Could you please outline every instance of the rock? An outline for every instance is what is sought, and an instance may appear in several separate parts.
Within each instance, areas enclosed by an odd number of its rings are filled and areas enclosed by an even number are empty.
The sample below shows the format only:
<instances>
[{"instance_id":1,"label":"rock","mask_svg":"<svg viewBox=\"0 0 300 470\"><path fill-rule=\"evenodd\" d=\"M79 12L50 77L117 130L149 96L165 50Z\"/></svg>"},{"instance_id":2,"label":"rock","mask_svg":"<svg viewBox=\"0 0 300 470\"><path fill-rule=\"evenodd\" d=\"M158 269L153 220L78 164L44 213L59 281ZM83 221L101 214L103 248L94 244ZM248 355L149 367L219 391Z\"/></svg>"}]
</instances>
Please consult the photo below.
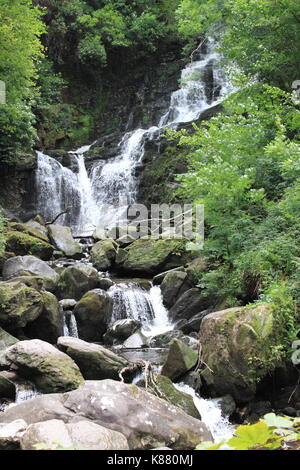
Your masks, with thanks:
<instances>
[{"instance_id":1,"label":"rock","mask_svg":"<svg viewBox=\"0 0 300 470\"><path fill-rule=\"evenodd\" d=\"M198 284L202 273L206 271L207 269L207 261L202 257L198 257L192 261L186 268L185 270L188 276L190 283L194 285L194 286Z\"/></svg>"},{"instance_id":2,"label":"rock","mask_svg":"<svg viewBox=\"0 0 300 470\"><path fill-rule=\"evenodd\" d=\"M13 222L8 224L8 229L12 231L16 231L27 234L31 236L42 240L46 242L46 243L50 243L47 232L46 228L44 227L40 224L36 222L35 221L33 226L33 224L26 224Z\"/></svg>"},{"instance_id":3,"label":"rock","mask_svg":"<svg viewBox=\"0 0 300 470\"><path fill-rule=\"evenodd\" d=\"M185 272L185 268L182 266L180 266L180 267L172 269L173 270L166 271L155 276L154 275L153 281L153 285L161 285L166 275L173 272Z\"/></svg>"},{"instance_id":4,"label":"rock","mask_svg":"<svg viewBox=\"0 0 300 470\"><path fill-rule=\"evenodd\" d=\"M64 299L59 302L60 307L65 311L75 310L74 309L77 303L76 300L72 299Z\"/></svg>"},{"instance_id":5,"label":"rock","mask_svg":"<svg viewBox=\"0 0 300 470\"><path fill-rule=\"evenodd\" d=\"M208 389L212 396L230 395L239 403L244 403L249 401L254 397L256 389L255 379L264 375L263 370L257 370L254 377L249 359L260 354L261 343L263 334L263 341L272 341L273 325L272 304L260 304L253 306L229 309L207 315L202 322L200 332L200 340L202 347L202 360L207 366L202 375Z\"/></svg>"},{"instance_id":6,"label":"rock","mask_svg":"<svg viewBox=\"0 0 300 470\"><path fill-rule=\"evenodd\" d=\"M129 364L126 360L118 356L109 350L99 345L88 343L79 339L68 337L61 337L58 341L58 345L59 349L71 357L78 366L83 376L87 380L97 380L110 379L119 380L119 373L123 368L128 366Z\"/></svg>"},{"instance_id":7,"label":"rock","mask_svg":"<svg viewBox=\"0 0 300 470\"><path fill-rule=\"evenodd\" d=\"M21 257L19 256L10 259L5 262L3 270L3 276L4 280L8 280L14 277L21 276L24 274L35 276L40 276L43 278L47 278L57 280L59 276L53 269L49 267L47 263L33 256L25 256Z\"/></svg>"},{"instance_id":8,"label":"rock","mask_svg":"<svg viewBox=\"0 0 300 470\"><path fill-rule=\"evenodd\" d=\"M127 349L137 349L145 347L148 347L148 338L140 331L138 331L132 335L124 342L123 347Z\"/></svg>"},{"instance_id":9,"label":"rock","mask_svg":"<svg viewBox=\"0 0 300 470\"><path fill-rule=\"evenodd\" d=\"M99 280L99 288L103 290L108 291L114 284L114 283L111 279L105 278L103 278Z\"/></svg>"},{"instance_id":10,"label":"rock","mask_svg":"<svg viewBox=\"0 0 300 470\"><path fill-rule=\"evenodd\" d=\"M119 320L110 325L108 329L103 338L105 343L111 345L115 342L122 342L126 340L135 333L137 329L141 328L141 322L133 319L122 319L124 320Z\"/></svg>"},{"instance_id":11,"label":"rock","mask_svg":"<svg viewBox=\"0 0 300 470\"><path fill-rule=\"evenodd\" d=\"M76 264L76 265L68 267L62 271L58 282L57 295L60 299L67 299L71 298L77 300L81 299L81 297L89 291L98 287L99 283L99 275L96 269L90 266L83 264Z\"/></svg>"},{"instance_id":12,"label":"rock","mask_svg":"<svg viewBox=\"0 0 300 470\"><path fill-rule=\"evenodd\" d=\"M43 308L38 318L26 327L26 333L29 338L38 339L49 342L49 343L56 344L58 338L63 335L63 318L61 313L59 304L55 296L48 292L42 292Z\"/></svg>"},{"instance_id":13,"label":"rock","mask_svg":"<svg viewBox=\"0 0 300 470\"><path fill-rule=\"evenodd\" d=\"M45 290L51 292L51 293L55 292L56 288L56 280L51 279L38 276L35 276L25 275L23 276L13 277L11 280L0 283L0 285L4 284L5 283L9 283L13 281L14 283L23 284L27 286L36 290L41 291Z\"/></svg>"},{"instance_id":14,"label":"rock","mask_svg":"<svg viewBox=\"0 0 300 470\"><path fill-rule=\"evenodd\" d=\"M160 272L169 264L173 263L175 265L169 267L172 268L181 265L180 258L185 252L184 250L185 244L183 240L166 239L162 240L156 240L152 238L141 238L133 243L125 250L120 250L116 259L116 268L123 272L137 274L142 274L143 276L154 275ZM179 260L174 260L175 255Z\"/></svg>"},{"instance_id":15,"label":"rock","mask_svg":"<svg viewBox=\"0 0 300 470\"><path fill-rule=\"evenodd\" d=\"M49 393L67 391L77 388L83 382L83 378L78 367L70 357L58 350L53 346L40 340L32 340L28 341L21 341L12 346L5 351L5 355L6 359L13 367L18 369L18 374L23 377L31 380L36 386L38 390L44 393Z\"/></svg>"},{"instance_id":16,"label":"rock","mask_svg":"<svg viewBox=\"0 0 300 470\"><path fill-rule=\"evenodd\" d=\"M234 413L236 410L236 404L234 400L231 395L227 395L223 397L221 397L216 400L220 407L222 411L222 416L226 418L230 418Z\"/></svg>"},{"instance_id":17,"label":"rock","mask_svg":"<svg viewBox=\"0 0 300 470\"><path fill-rule=\"evenodd\" d=\"M193 332L199 332L202 321L204 317L210 313L209 309L199 313L195 315L189 319L184 319L180 320L175 324L174 328L181 330L184 334L189 334Z\"/></svg>"},{"instance_id":18,"label":"rock","mask_svg":"<svg viewBox=\"0 0 300 470\"><path fill-rule=\"evenodd\" d=\"M167 347L174 338L179 339L184 342L185 342L185 337L183 333L181 331L177 330L172 330L165 333L152 337L150 341L149 346L153 348L163 348ZM187 340L187 344L189 344L189 340Z\"/></svg>"},{"instance_id":19,"label":"rock","mask_svg":"<svg viewBox=\"0 0 300 470\"><path fill-rule=\"evenodd\" d=\"M40 239L21 232L15 231L10 231L6 233L6 251L12 252L19 256L29 255L33 255L41 259L46 261L51 259L54 249L50 244Z\"/></svg>"},{"instance_id":20,"label":"rock","mask_svg":"<svg viewBox=\"0 0 300 470\"><path fill-rule=\"evenodd\" d=\"M0 353L3 349L4 350L10 346L11 346L19 341L19 340L8 333L1 328L0 329Z\"/></svg>"},{"instance_id":21,"label":"rock","mask_svg":"<svg viewBox=\"0 0 300 470\"><path fill-rule=\"evenodd\" d=\"M91 257L93 265L100 271L108 271L112 266L115 260L117 252L116 248L117 246L113 239L108 239L106 240L100 241L94 245L91 251Z\"/></svg>"},{"instance_id":22,"label":"rock","mask_svg":"<svg viewBox=\"0 0 300 470\"><path fill-rule=\"evenodd\" d=\"M195 405L192 397L191 396L176 389L172 382L169 378L160 375L155 377L155 390L150 384L149 391L159 397L171 403L184 411L184 412L193 417L202 420L198 410Z\"/></svg>"},{"instance_id":23,"label":"rock","mask_svg":"<svg viewBox=\"0 0 300 470\"><path fill-rule=\"evenodd\" d=\"M161 284L161 290L164 304L168 309L172 307L176 302L181 295L193 286L188 282L188 277L187 273L178 271L173 271L166 274Z\"/></svg>"},{"instance_id":24,"label":"rock","mask_svg":"<svg viewBox=\"0 0 300 470\"><path fill-rule=\"evenodd\" d=\"M128 444L125 436L120 433L88 421L83 420L75 423L66 424L62 421L58 420L52 420L30 425L23 434L20 440L22 450L39 450L42 446L42 450L114 450L114 451L129 450Z\"/></svg>"},{"instance_id":25,"label":"rock","mask_svg":"<svg viewBox=\"0 0 300 470\"><path fill-rule=\"evenodd\" d=\"M26 222L26 226L32 227L32 228L41 233L49 240L48 234L48 230L46 226L45 226L43 221L43 224L40 218L39 221L35 219L30 219L30 220Z\"/></svg>"},{"instance_id":26,"label":"rock","mask_svg":"<svg viewBox=\"0 0 300 470\"><path fill-rule=\"evenodd\" d=\"M186 345L181 341L177 339L173 339L171 343L170 342L170 347L166 362L163 366L161 373L161 375L168 377L172 380L175 381L181 377L186 373L196 366L198 362L198 354L193 350Z\"/></svg>"},{"instance_id":27,"label":"rock","mask_svg":"<svg viewBox=\"0 0 300 470\"><path fill-rule=\"evenodd\" d=\"M11 259L11 258L15 257L15 253L3 252L0 254L0 276L2 276L4 266L7 260Z\"/></svg>"},{"instance_id":28,"label":"rock","mask_svg":"<svg viewBox=\"0 0 300 470\"><path fill-rule=\"evenodd\" d=\"M108 293L100 289L96 289L86 293L77 304L74 312L77 322L79 337L86 341L92 342L95 341L100 341L103 335L106 331L111 321L113 305L112 300Z\"/></svg>"},{"instance_id":29,"label":"rock","mask_svg":"<svg viewBox=\"0 0 300 470\"><path fill-rule=\"evenodd\" d=\"M16 394L16 389L15 384L8 379L0 373L0 398L5 398L15 400Z\"/></svg>"},{"instance_id":30,"label":"rock","mask_svg":"<svg viewBox=\"0 0 300 470\"><path fill-rule=\"evenodd\" d=\"M202 290L198 288L193 288L186 291L177 301L174 306L170 309L169 314L170 317L173 321L185 319L189 319L200 312L204 311L214 303L213 299L203 295Z\"/></svg>"},{"instance_id":31,"label":"rock","mask_svg":"<svg viewBox=\"0 0 300 470\"><path fill-rule=\"evenodd\" d=\"M10 423L0 426L0 450L20 450L20 440L24 432L28 426L26 422L22 419L18 419Z\"/></svg>"},{"instance_id":32,"label":"rock","mask_svg":"<svg viewBox=\"0 0 300 470\"><path fill-rule=\"evenodd\" d=\"M202 386L202 382L200 372L199 370L194 370L196 371L191 371L182 377L181 382L182 382L187 385L194 389L196 393L200 394Z\"/></svg>"},{"instance_id":33,"label":"rock","mask_svg":"<svg viewBox=\"0 0 300 470\"><path fill-rule=\"evenodd\" d=\"M37 319L41 313L43 308L43 298L41 293L22 284L11 282L0 286L0 325L10 331L12 331L18 328L23 328L29 323Z\"/></svg>"},{"instance_id":34,"label":"rock","mask_svg":"<svg viewBox=\"0 0 300 470\"><path fill-rule=\"evenodd\" d=\"M48 230L49 236L53 243L56 249L62 252L69 257L81 257L82 252L82 248L80 244L74 240L70 227L61 226L57 225L49 225Z\"/></svg>"}]
</instances>

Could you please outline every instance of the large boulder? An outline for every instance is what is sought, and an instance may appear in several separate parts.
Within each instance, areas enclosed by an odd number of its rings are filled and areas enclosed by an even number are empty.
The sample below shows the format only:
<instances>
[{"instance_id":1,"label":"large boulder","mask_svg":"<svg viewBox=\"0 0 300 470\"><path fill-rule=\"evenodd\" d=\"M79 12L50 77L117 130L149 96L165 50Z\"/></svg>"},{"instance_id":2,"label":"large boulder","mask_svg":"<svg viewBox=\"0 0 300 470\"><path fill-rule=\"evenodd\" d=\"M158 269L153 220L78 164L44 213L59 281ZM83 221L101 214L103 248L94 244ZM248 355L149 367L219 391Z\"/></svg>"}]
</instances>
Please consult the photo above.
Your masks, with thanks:
<instances>
[{"instance_id":1,"label":"large boulder","mask_svg":"<svg viewBox=\"0 0 300 470\"><path fill-rule=\"evenodd\" d=\"M8 231L6 234L6 251L14 253L19 256L29 255L33 255L45 261L50 260L53 254L54 250L53 246L47 242L39 238L34 237L26 233L15 231Z\"/></svg>"},{"instance_id":2,"label":"large boulder","mask_svg":"<svg viewBox=\"0 0 300 470\"><path fill-rule=\"evenodd\" d=\"M5 357L7 361L12 367L17 369L19 375L32 381L36 386L38 390L44 393L62 392L72 390L80 386L83 381L83 378L78 367L70 357L58 350L54 346L40 340L31 340L29 341L21 341L12 346L5 351Z\"/></svg>"},{"instance_id":3,"label":"large boulder","mask_svg":"<svg viewBox=\"0 0 300 470\"><path fill-rule=\"evenodd\" d=\"M184 240L165 239L157 240L150 238L141 238L129 246L128 248L119 250L120 254L119 253L116 259L116 267L123 272L135 274L147 275L151 276L161 272L164 268L167 270L177 266L181 266L187 255L185 251L185 244Z\"/></svg>"},{"instance_id":4,"label":"large boulder","mask_svg":"<svg viewBox=\"0 0 300 470\"><path fill-rule=\"evenodd\" d=\"M99 283L99 275L96 269L92 267L85 264L76 264L76 265L68 267L62 271L58 282L57 291L57 296L61 299L73 299L78 300L85 294L89 291L98 287Z\"/></svg>"},{"instance_id":5,"label":"large boulder","mask_svg":"<svg viewBox=\"0 0 300 470\"><path fill-rule=\"evenodd\" d=\"M62 252L67 256L72 257L79 257L82 253L82 247L79 243L75 241L72 235L71 229L69 227L56 225L49 225L48 230L49 236L54 245L56 249Z\"/></svg>"},{"instance_id":6,"label":"large boulder","mask_svg":"<svg viewBox=\"0 0 300 470\"><path fill-rule=\"evenodd\" d=\"M91 422L123 434L127 439L130 449L135 450L151 449L155 447L169 447L175 450L193 450L195 446L204 441L211 441L212 437L205 424L199 420L189 416L179 408L133 385L129 385L111 380L85 382L79 389L65 394L58 394L38 397L9 409L0 414L0 423L9 423L17 419L23 419L29 424L58 419L68 423L78 422L87 419Z\"/></svg>"},{"instance_id":7,"label":"large boulder","mask_svg":"<svg viewBox=\"0 0 300 470\"><path fill-rule=\"evenodd\" d=\"M16 231L27 234L31 236L42 240L48 243L50 243L47 232L46 228L37 222L33 223L35 224L30 224L26 223L26 224L16 222L12 222L8 224L8 229L12 231Z\"/></svg>"},{"instance_id":8,"label":"large boulder","mask_svg":"<svg viewBox=\"0 0 300 470\"><path fill-rule=\"evenodd\" d=\"M161 284L161 290L163 298L164 305L169 309L175 304L179 297L192 287L188 280L188 276L187 273L178 271L171 271L165 276Z\"/></svg>"},{"instance_id":9,"label":"large boulder","mask_svg":"<svg viewBox=\"0 0 300 470\"><path fill-rule=\"evenodd\" d=\"M19 340L8 333L1 328L0 329L0 352L11 346L19 341Z\"/></svg>"},{"instance_id":10,"label":"large boulder","mask_svg":"<svg viewBox=\"0 0 300 470\"><path fill-rule=\"evenodd\" d=\"M108 271L112 266L115 260L117 252L117 244L111 238L106 240L100 241L94 245L91 251L91 257L93 265L100 271Z\"/></svg>"},{"instance_id":11,"label":"large boulder","mask_svg":"<svg viewBox=\"0 0 300 470\"><path fill-rule=\"evenodd\" d=\"M71 357L78 366L83 376L87 380L95 380L110 379L119 380L119 373L123 368L128 366L130 364L123 358L118 356L109 350L99 345L85 342L79 339L68 337L61 337L58 341L58 345L59 349Z\"/></svg>"},{"instance_id":12,"label":"large boulder","mask_svg":"<svg viewBox=\"0 0 300 470\"><path fill-rule=\"evenodd\" d=\"M75 423L66 424L62 421L58 420L51 420L30 425L22 435L20 439L21 450L58 450L62 449L67 450L113 450L118 451L129 450L128 444L125 436L120 433L88 421L82 420Z\"/></svg>"},{"instance_id":13,"label":"large boulder","mask_svg":"<svg viewBox=\"0 0 300 470\"><path fill-rule=\"evenodd\" d=\"M170 309L169 314L170 318L174 321L185 319L189 319L196 314L205 310L212 306L214 304L214 300L207 296L205 296L200 288L193 288L188 290L182 295L180 297L172 308Z\"/></svg>"},{"instance_id":14,"label":"large boulder","mask_svg":"<svg viewBox=\"0 0 300 470\"><path fill-rule=\"evenodd\" d=\"M193 332L199 332L201 324L205 316L209 314L210 313L209 309L199 313L195 315L189 319L184 319L180 320L175 324L175 328L180 330L185 334L189 334Z\"/></svg>"},{"instance_id":15,"label":"large boulder","mask_svg":"<svg viewBox=\"0 0 300 470\"><path fill-rule=\"evenodd\" d=\"M184 266L180 266L170 270L160 273L153 277L153 284L154 286L158 285L162 285L161 284L166 276L168 274L176 271L177 272L185 272L185 270Z\"/></svg>"},{"instance_id":16,"label":"large boulder","mask_svg":"<svg viewBox=\"0 0 300 470\"><path fill-rule=\"evenodd\" d=\"M260 357L262 345L272 344L273 332L272 304L262 304L254 306L233 308L209 314L203 319L200 330L200 340L202 347L202 361L207 366L201 374L212 396L218 397L229 394L239 403L248 402L254 397L256 389L256 381L265 373L263 369L254 371L251 365L251 358Z\"/></svg>"},{"instance_id":17,"label":"large boulder","mask_svg":"<svg viewBox=\"0 0 300 470\"><path fill-rule=\"evenodd\" d=\"M193 398L189 395L176 389L171 380L167 377L159 375L155 377L155 384L149 385L148 390L152 393L169 402L181 409L186 413L191 416L197 419L201 419L199 412L194 403Z\"/></svg>"},{"instance_id":18,"label":"large boulder","mask_svg":"<svg viewBox=\"0 0 300 470\"><path fill-rule=\"evenodd\" d=\"M5 263L3 270L3 276L4 280L8 280L14 277L19 277L25 275L39 276L43 278L48 278L57 281L59 276L53 269L49 267L47 263L33 256L19 256L8 259Z\"/></svg>"},{"instance_id":19,"label":"large boulder","mask_svg":"<svg viewBox=\"0 0 300 470\"><path fill-rule=\"evenodd\" d=\"M4 424L0 426L0 450L20 450L20 440L23 434L28 426L26 422L20 419L16 419L8 424Z\"/></svg>"},{"instance_id":20,"label":"large boulder","mask_svg":"<svg viewBox=\"0 0 300 470\"><path fill-rule=\"evenodd\" d=\"M43 308L43 298L41 293L22 284L11 282L0 285L0 325L11 332L16 329L25 327L29 323L37 319L41 313Z\"/></svg>"},{"instance_id":21,"label":"large boulder","mask_svg":"<svg viewBox=\"0 0 300 470\"><path fill-rule=\"evenodd\" d=\"M107 330L108 326L111 322L113 307L112 300L108 293L100 289L96 289L86 293L77 304L74 311L75 317L77 322L79 337L86 341L92 342L95 341L100 341L103 335Z\"/></svg>"},{"instance_id":22,"label":"large boulder","mask_svg":"<svg viewBox=\"0 0 300 470\"><path fill-rule=\"evenodd\" d=\"M173 339L170 344L170 347L166 362L163 366L161 373L161 375L165 376L169 378L174 381L178 380L181 377L196 366L198 362L198 353L189 347L181 341L177 339Z\"/></svg>"},{"instance_id":23,"label":"large boulder","mask_svg":"<svg viewBox=\"0 0 300 470\"><path fill-rule=\"evenodd\" d=\"M103 338L104 342L107 344L112 345L116 342L120 343L126 340L136 332L141 326L141 322L133 319L127 319L119 320L110 325L108 329Z\"/></svg>"},{"instance_id":24,"label":"large boulder","mask_svg":"<svg viewBox=\"0 0 300 470\"><path fill-rule=\"evenodd\" d=\"M149 339L145 336L141 330L140 330L138 331L137 331L132 335L124 342L123 347L129 349L137 349L145 347L148 347L148 341Z\"/></svg>"},{"instance_id":25,"label":"large boulder","mask_svg":"<svg viewBox=\"0 0 300 470\"><path fill-rule=\"evenodd\" d=\"M49 342L49 343L56 344L58 338L63 335L63 318L60 307L58 301L54 295L48 292L42 292L43 308L40 315L36 320L26 326L26 334L29 338L38 339Z\"/></svg>"},{"instance_id":26,"label":"large boulder","mask_svg":"<svg viewBox=\"0 0 300 470\"><path fill-rule=\"evenodd\" d=\"M188 345L190 344L190 338L186 336L185 336L183 332L179 330L172 330L152 337L149 343L150 347L157 348L167 348L173 339L178 339Z\"/></svg>"}]
</instances>

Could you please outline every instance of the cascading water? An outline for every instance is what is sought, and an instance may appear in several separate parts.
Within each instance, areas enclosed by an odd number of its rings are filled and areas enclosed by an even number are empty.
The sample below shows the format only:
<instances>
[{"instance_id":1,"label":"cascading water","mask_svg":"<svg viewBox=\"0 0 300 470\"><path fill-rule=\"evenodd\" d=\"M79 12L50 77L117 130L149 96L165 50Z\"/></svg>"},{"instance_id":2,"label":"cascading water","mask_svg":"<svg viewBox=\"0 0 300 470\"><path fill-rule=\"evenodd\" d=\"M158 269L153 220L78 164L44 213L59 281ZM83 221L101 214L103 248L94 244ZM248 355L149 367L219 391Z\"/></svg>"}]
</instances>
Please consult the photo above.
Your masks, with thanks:
<instances>
[{"instance_id":1,"label":"cascading water","mask_svg":"<svg viewBox=\"0 0 300 470\"><path fill-rule=\"evenodd\" d=\"M166 127L175 127L181 123L187 123L199 118L202 112L216 105L233 90L229 83L224 78L222 69L219 65L220 57L216 50L217 46L212 39L207 39L205 49L199 52L199 59L191 63L182 71L181 82L181 88L172 94L168 111L162 116L157 125L147 129L140 128L125 134L119 145L120 150L117 156L106 163L96 163L88 176L84 160L84 153L92 146L85 146L72 153L78 165L78 170L77 174L59 164L56 160L39 152L38 157L37 184L38 200L37 209L45 218L50 219L70 205L71 212L57 222L71 225L77 234L91 234L96 226L104 227L113 225L121 218L126 218L126 207L136 201L138 188L138 178L136 174L136 169L143 159L146 141L152 139Z\"/></svg>"},{"instance_id":2,"label":"cascading water","mask_svg":"<svg viewBox=\"0 0 300 470\"><path fill-rule=\"evenodd\" d=\"M78 329L76 319L74 313L71 311L67 311L63 312L63 324L64 336L74 337L75 338L79 338L78 331Z\"/></svg>"}]
</instances>

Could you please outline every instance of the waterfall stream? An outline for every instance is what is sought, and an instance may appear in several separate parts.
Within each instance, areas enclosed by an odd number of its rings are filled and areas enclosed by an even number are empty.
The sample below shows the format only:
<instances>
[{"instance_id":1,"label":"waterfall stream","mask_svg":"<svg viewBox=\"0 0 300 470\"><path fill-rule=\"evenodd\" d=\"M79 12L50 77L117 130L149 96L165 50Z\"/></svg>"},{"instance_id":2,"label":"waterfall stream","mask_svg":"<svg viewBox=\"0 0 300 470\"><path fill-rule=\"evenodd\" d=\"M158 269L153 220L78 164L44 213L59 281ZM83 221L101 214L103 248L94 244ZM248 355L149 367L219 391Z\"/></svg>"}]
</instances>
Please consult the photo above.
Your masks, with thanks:
<instances>
[{"instance_id":1,"label":"waterfall stream","mask_svg":"<svg viewBox=\"0 0 300 470\"><path fill-rule=\"evenodd\" d=\"M181 87L171 95L169 108L156 125L148 129L139 128L125 134L118 146L119 150L117 156L104 163L95 163L88 176L83 155L94 145L87 145L71 153L78 168L77 174L64 167L54 159L38 151L38 168L36 174L37 198L37 211L49 220L67 207L71 207L70 213L59 219L58 223L71 225L75 233L80 236L91 234L97 226L104 227L114 225L118 219L125 217L127 205L136 202L138 190L138 178L136 174L136 168L143 160L146 141L154 138L166 127L176 128L178 124L194 121L206 110L220 103L233 89L228 81L224 77L219 55L216 51L217 46L212 39L208 39L205 51L198 52L198 59L185 67L181 75ZM210 85L206 85L208 76Z\"/></svg>"}]
</instances>

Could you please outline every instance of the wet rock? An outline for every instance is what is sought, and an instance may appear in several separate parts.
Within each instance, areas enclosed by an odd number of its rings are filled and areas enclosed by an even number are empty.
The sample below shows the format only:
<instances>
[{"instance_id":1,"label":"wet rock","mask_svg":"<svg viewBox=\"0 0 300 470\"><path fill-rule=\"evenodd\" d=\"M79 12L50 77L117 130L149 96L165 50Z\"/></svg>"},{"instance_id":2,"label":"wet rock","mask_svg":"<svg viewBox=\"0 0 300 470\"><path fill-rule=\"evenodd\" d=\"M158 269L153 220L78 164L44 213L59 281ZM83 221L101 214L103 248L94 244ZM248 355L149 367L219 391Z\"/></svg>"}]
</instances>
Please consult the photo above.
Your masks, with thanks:
<instances>
[{"instance_id":1,"label":"wet rock","mask_svg":"<svg viewBox=\"0 0 300 470\"><path fill-rule=\"evenodd\" d=\"M184 342L185 336L184 338L184 334L181 331L177 330L172 330L165 333L152 337L149 343L150 347L157 348L163 348L167 347L174 338L179 339ZM189 343L189 340L186 341Z\"/></svg>"},{"instance_id":2,"label":"wet rock","mask_svg":"<svg viewBox=\"0 0 300 470\"><path fill-rule=\"evenodd\" d=\"M140 331L138 331L132 335L124 342L123 347L129 349L135 349L139 348L148 347L148 338Z\"/></svg>"},{"instance_id":3,"label":"wet rock","mask_svg":"<svg viewBox=\"0 0 300 470\"><path fill-rule=\"evenodd\" d=\"M4 280L8 280L14 277L25 275L40 276L44 278L49 278L55 280L57 280L59 276L53 269L49 267L47 263L39 259L34 256L20 256L9 259L5 262L3 270L3 276Z\"/></svg>"},{"instance_id":4,"label":"wet rock","mask_svg":"<svg viewBox=\"0 0 300 470\"><path fill-rule=\"evenodd\" d=\"M174 306L170 309L169 314L170 318L174 321L185 319L189 319L200 312L205 310L210 307L214 303L213 299L203 295L202 290L198 288L193 288L186 291L177 301Z\"/></svg>"},{"instance_id":5,"label":"wet rock","mask_svg":"<svg viewBox=\"0 0 300 470\"><path fill-rule=\"evenodd\" d=\"M54 250L53 246L43 240L39 238L34 237L26 233L15 231L10 231L6 233L6 251L11 252L18 256L33 255L45 261L50 260L52 256Z\"/></svg>"},{"instance_id":6,"label":"wet rock","mask_svg":"<svg viewBox=\"0 0 300 470\"><path fill-rule=\"evenodd\" d=\"M113 450L118 451L125 450L129 450L128 444L125 436L120 433L88 421L83 420L76 423L72 423L66 424L62 421L58 420L52 420L30 425L23 434L20 440L22 450L38 450L42 447L43 450L58 450L62 449L77 450Z\"/></svg>"},{"instance_id":7,"label":"wet rock","mask_svg":"<svg viewBox=\"0 0 300 470\"><path fill-rule=\"evenodd\" d=\"M100 241L94 245L91 251L91 257L93 265L100 271L108 271L112 266L115 260L117 252L117 245L114 240L110 239Z\"/></svg>"},{"instance_id":8,"label":"wet rock","mask_svg":"<svg viewBox=\"0 0 300 470\"><path fill-rule=\"evenodd\" d=\"M99 288L103 290L108 291L114 284L114 283L111 279L105 278L103 278L99 280Z\"/></svg>"},{"instance_id":9,"label":"wet rock","mask_svg":"<svg viewBox=\"0 0 300 470\"><path fill-rule=\"evenodd\" d=\"M202 386L202 382L201 378L200 371L196 370L197 371L192 371L187 373L187 374L182 377L181 382L182 382L187 385L194 389L196 393L200 394L200 393Z\"/></svg>"},{"instance_id":10,"label":"wet rock","mask_svg":"<svg viewBox=\"0 0 300 470\"><path fill-rule=\"evenodd\" d=\"M227 416L227 418L232 416L236 410L236 404L234 400L231 395L226 395L226 396L218 398L217 401L222 411L222 416L226 418Z\"/></svg>"},{"instance_id":11,"label":"wet rock","mask_svg":"<svg viewBox=\"0 0 300 470\"><path fill-rule=\"evenodd\" d=\"M124 320L119 320L113 323L108 329L103 338L105 343L111 345L115 342L122 342L126 340L135 333L137 329L141 328L141 322L133 319L122 319Z\"/></svg>"},{"instance_id":12,"label":"wet rock","mask_svg":"<svg viewBox=\"0 0 300 470\"><path fill-rule=\"evenodd\" d=\"M78 367L70 357L58 350L54 346L40 340L31 340L29 341L21 341L12 346L5 351L5 357L12 367L17 368L19 375L32 381L41 392L45 393L49 393L67 391L77 388L83 382L83 378Z\"/></svg>"},{"instance_id":13,"label":"wet rock","mask_svg":"<svg viewBox=\"0 0 300 470\"><path fill-rule=\"evenodd\" d=\"M249 401L255 396L256 388L248 358L258 356L261 343L261 335L253 333L258 329L263 331L264 341L272 340L273 328L272 306L268 304L260 304L260 305L230 309L210 314L203 319L200 330L200 340L202 347L202 360L208 367L201 373L212 396L230 395L239 403L244 403ZM257 379L261 373L257 371Z\"/></svg>"},{"instance_id":14,"label":"wet rock","mask_svg":"<svg viewBox=\"0 0 300 470\"><path fill-rule=\"evenodd\" d=\"M85 382L80 388L70 393L42 396L16 406L0 414L0 424L14 421L16 416L23 419L29 424L58 419L67 423L73 423L87 419L91 422L123 434L127 439L130 449L134 450L149 449L161 446L179 450L193 450L200 442L213 440L204 423L188 415L173 405L133 385L129 385L111 380Z\"/></svg>"},{"instance_id":15,"label":"wet rock","mask_svg":"<svg viewBox=\"0 0 300 470\"><path fill-rule=\"evenodd\" d=\"M42 296L43 306L41 313L38 318L27 326L25 331L26 335L30 338L43 340L53 344L56 344L58 338L63 335L63 319L61 313L59 304L55 296L48 292L42 292Z\"/></svg>"},{"instance_id":16,"label":"wet rock","mask_svg":"<svg viewBox=\"0 0 300 470\"><path fill-rule=\"evenodd\" d=\"M57 296L61 299L67 299L71 298L77 300L81 299L81 297L89 291L96 289L99 285L99 275L96 269L90 266L83 264L75 264L77 265L70 266L63 270L59 278L57 290Z\"/></svg>"},{"instance_id":17,"label":"wet rock","mask_svg":"<svg viewBox=\"0 0 300 470\"><path fill-rule=\"evenodd\" d=\"M164 304L168 309L172 307L176 302L181 295L193 286L188 282L188 277L187 273L178 271L172 271L165 276L161 284L161 290Z\"/></svg>"},{"instance_id":18,"label":"wet rock","mask_svg":"<svg viewBox=\"0 0 300 470\"><path fill-rule=\"evenodd\" d=\"M22 284L11 282L0 286L0 325L6 329L12 331L18 328L23 328L29 323L37 319L41 313L44 306L42 294L39 292Z\"/></svg>"},{"instance_id":19,"label":"wet rock","mask_svg":"<svg viewBox=\"0 0 300 470\"><path fill-rule=\"evenodd\" d=\"M185 334L190 334L193 332L199 332L202 321L204 317L210 313L209 309L199 313L195 315L189 319L184 319L180 320L175 324L175 328L180 330Z\"/></svg>"},{"instance_id":20,"label":"wet rock","mask_svg":"<svg viewBox=\"0 0 300 470\"><path fill-rule=\"evenodd\" d=\"M181 341L177 339L173 339L171 343L167 359L165 363L162 368L161 375L168 377L175 382L177 380L197 365L198 361L198 353L193 350L186 345Z\"/></svg>"},{"instance_id":21,"label":"wet rock","mask_svg":"<svg viewBox=\"0 0 300 470\"><path fill-rule=\"evenodd\" d=\"M92 342L101 340L103 335L107 330L108 326L111 322L113 305L112 300L108 293L100 289L96 289L86 293L76 305L74 312L77 322L79 337L86 341Z\"/></svg>"},{"instance_id":22,"label":"wet rock","mask_svg":"<svg viewBox=\"0 0 300 470\"><path fill-rule=\"evenodd\" d=\"M48 230L49 236L53 243L56 249L62 252L69 257L75 257L80 258L82 253L82 248L80 244L74 240L70 227L61 226L57 225L49 225Z\"/></svg>"},{"instance_id":23,"label":"wet rock","mask_svg":"<svg viewBox=\"0 0 300 470\"><path fill-rule=\"evenodd\" d=\"M123 368L128 366L130 364L126 360L107 349L99 345L88 343L79 339L68 337L61 337L58 341L58 345L59 349L71 357L78 366L83 376L87 380L98 380L109 379L120 380L119 373Z\"/></svg>"},{"instance_id":24,"label":"wet rock","mask_svg":"<svg viewBox=\"0 0 300 470\"><path fill-rule=\"evenodd\" d=\"M176 272L185 272L185 268L182 266L180 266L180 267L172 269L173 270L166 271L155 276L154 275L153 281L153 285L161 285L166 275L175 271Z\"/></svg>"}]
</instances>

